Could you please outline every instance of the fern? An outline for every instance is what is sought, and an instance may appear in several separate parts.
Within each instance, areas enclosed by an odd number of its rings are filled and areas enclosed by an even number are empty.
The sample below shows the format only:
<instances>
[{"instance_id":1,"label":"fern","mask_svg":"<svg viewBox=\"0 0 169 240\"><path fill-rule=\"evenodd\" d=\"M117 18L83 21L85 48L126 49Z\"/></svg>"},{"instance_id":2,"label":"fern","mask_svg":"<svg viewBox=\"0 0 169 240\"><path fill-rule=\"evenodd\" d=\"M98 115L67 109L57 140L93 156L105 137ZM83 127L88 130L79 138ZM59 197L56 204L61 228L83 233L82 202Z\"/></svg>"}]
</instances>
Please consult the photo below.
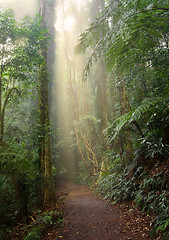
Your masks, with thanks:
<instances>
[{"instance_id":1,"label":"fern","mask_svg":"<svg viewBox=\"0 0 169 240\"><path fill-rule=\"evenodd\" d=\"M131 123L131 122L139 120L143 115L145 113L149 110L151 106L155 105L159 100L158 98L152 99L146 99L148 98L144 99L141 105L135 109L130 119L129 123Z\"/></svg>"},{"instance_id":2,"label":"fern","mask_svg":"<svg viewBox=\"0 0 169 240\"><path fill-rule=\"evenodd\" d=\"M110 138L109 136L109 142L112 142L118 135L124 126L129 123L130 120L132 115L133 111L129 112L128 113L121 116L117 118L114 122L110 123L107 129L105 130L108 131L113 130L113 134Z\"/></svg>"},{"instance_id":3,"label":"fern","mask_svg":"<svg viewBox=\"0 0 169 240\"><path fill-rule=\"evenodd\" d=\"M114 121L110 123L109 124L107 129L105 130L108 131L110 133L109 138L109 142L112 142L119 134L122 129L127 125L135 122L141 119L142 117L142 120L145 116L145 114L149 114L149 119L154 114L156 106L158 106L160 109L161 104L163 104L166 100L166 109L168 104L167 98L168 100L168 93L166 96L160 97L151 98L147 98L143 100L142 104L135 109L119 117Z\"/></svg>"}]
</instances>

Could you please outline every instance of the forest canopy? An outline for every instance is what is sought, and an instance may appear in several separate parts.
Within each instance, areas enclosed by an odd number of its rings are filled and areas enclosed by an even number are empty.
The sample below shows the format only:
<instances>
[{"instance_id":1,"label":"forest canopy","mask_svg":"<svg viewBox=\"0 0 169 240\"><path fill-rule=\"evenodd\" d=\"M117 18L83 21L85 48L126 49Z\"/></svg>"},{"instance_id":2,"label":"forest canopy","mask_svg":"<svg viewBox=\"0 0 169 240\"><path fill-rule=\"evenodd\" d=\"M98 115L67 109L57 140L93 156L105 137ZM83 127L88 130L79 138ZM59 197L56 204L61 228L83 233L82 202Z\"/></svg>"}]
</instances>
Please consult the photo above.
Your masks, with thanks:
<instances>
[{"instance_id":1,"label":"forest canopy","mask_svg":"<svg viewBox=\"0 0 169 240\"><path fill-rule=\"evenodd\" d=\"M125 126L130 123L137 128L140 140L140 148L144 151L146 156L152 158L159 155L163 157L167 156L169 150L168 133L168 110L169 68L168 59L169 55L168 42L168 32L169 28L168 21L168 1L111 1L94 23L80 36L79 43L76 48L76 52L83 52L88 48L93 49L84 70L84 79L88 76L94 61L98 62L105 61L108 72L112 72L112 77L111 84L122 92L126 91L126 96L122 96L121 101L122 105L120 110L121 114L117 114L118 118L109 122L107 129L109 133L109 142L113 141L120 133Z\"/></svg>"}]
</instances>

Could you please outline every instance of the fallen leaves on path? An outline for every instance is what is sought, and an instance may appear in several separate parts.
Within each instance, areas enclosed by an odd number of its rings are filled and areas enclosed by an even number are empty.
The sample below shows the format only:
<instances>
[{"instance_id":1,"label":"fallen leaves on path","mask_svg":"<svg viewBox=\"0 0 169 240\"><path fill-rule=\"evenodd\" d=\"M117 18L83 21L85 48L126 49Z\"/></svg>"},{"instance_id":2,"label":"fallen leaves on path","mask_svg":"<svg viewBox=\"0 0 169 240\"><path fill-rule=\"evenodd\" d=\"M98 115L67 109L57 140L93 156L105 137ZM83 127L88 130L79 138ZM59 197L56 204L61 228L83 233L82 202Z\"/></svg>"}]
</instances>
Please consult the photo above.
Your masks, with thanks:
<instances>
[{"instance_id":1,"label":"fallen leaves on path","mask_svg":"<svg viewBox=\"0 0 169 240\"><path fill-rule=\"evenodd\" d=\"M65 215L65 219L64 224L62 230L58 239L71 240L125 240L142 240L151 239L149 235L151 229L150 224L151 218L149 215L143 214L138 210L134 209L134 205L130 202L126 204L118 205L113 205L101 199L91 196L87 187L78 185L77 184L67 183L66 187L69 193L67 203L67 207Z\"/></svg>"}]
</instances>

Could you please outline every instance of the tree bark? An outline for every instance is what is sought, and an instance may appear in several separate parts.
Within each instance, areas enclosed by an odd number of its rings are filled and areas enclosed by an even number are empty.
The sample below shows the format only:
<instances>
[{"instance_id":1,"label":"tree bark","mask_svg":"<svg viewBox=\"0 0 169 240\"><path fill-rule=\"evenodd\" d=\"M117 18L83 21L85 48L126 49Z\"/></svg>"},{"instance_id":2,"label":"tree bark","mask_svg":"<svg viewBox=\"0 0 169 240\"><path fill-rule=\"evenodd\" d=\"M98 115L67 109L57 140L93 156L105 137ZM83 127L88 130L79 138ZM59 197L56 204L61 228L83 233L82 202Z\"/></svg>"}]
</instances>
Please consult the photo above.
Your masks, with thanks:
<instances>
[{"instance_id":1,"label":"tree bark","mask_svg":"<svg viewBox=\"0 0 169 240\"><path fill-rule=\"evenodd\" d=\"M39 70L39 87L38 91L39 95L39 106L40 128L40 136L39 140L40 146L39 154L40 160L41 184L41 203L43 204L47 204L51 203L54 199L54 184L52 168L51 148L50 143L50 126L49 117L48 96L48 82L47 61L47 47L46 40L41 41L41 54L44 59L44 63L41 66ZM46 12L47 4L45 0L40 0L40 8L39 12L42 17L42 24L45 29L46 27Z\"/></svg>"}]
</instances>

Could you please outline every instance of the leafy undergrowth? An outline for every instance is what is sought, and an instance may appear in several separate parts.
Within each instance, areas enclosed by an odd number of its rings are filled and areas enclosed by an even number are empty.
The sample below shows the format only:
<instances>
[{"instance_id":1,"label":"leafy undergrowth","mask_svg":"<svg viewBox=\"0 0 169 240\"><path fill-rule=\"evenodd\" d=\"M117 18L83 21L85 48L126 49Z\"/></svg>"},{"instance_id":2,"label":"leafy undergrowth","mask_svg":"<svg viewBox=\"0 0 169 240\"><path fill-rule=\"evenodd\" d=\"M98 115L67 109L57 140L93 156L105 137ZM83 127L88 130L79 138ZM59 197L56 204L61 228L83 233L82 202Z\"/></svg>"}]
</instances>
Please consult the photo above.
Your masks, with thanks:
<instances>
[{"instance_id":1,"label":"leafy undergrowth","mask_svg":"<svg viewBox=\"0 0 169 240\"><path fill-rule=\"evenodd\" d=\"M4 240L40 240L46 235L49 230L54 229L55 229L55 233L56 237L58 232L59 233L60 228L63 221L63 210L64 206L62 201L58 201L60 202L52 205L54 206L47 207L46 206L44 210L39 210L33 213L30 217L31 221L29 225L21 224L17 225L15 228L11 229L8 233L5 233L0 237Z\"/></svg>"},{"instance_id":2,"label":"leafy undergrowth","mask_svg":"<svg viewBox=\"0 0 169 240\"><path fill-rule=\"evenodd\" d=\"M149 214L153 217L151 223L152 227L151 236L156 238L165 240L169 239L169 161L166 161L162 163L157 163L154 167L150 169L146 168L138 162L134 165L132 167L128 166L124 171L117 171L117 163L114 167L114 171L110 174L102 176L97 183L97 192L103 195L107 199L116 203L121 203L125 201L133 201L138 209L143 213Z\"/></svg>"},{"instance_id":3,"label":"leafy undergrowth","mask_svg":"<svg viewBox=\"0 0 169 240\"><path fill-rule=\"evenodd\" d=\"M58 228L60 227L63 220L63 218L62 213L55 210L52 211L40 213L37 217L35 221L33 221L31 225L25 227L26 230L30 228L31 229L27 231L29 232L27 235L24 239L25 240L32 240L32 239L36 240L40 240L44 235L46 231L50 228L54 227L54 226Z\"/></svg>"}]
</instances>

